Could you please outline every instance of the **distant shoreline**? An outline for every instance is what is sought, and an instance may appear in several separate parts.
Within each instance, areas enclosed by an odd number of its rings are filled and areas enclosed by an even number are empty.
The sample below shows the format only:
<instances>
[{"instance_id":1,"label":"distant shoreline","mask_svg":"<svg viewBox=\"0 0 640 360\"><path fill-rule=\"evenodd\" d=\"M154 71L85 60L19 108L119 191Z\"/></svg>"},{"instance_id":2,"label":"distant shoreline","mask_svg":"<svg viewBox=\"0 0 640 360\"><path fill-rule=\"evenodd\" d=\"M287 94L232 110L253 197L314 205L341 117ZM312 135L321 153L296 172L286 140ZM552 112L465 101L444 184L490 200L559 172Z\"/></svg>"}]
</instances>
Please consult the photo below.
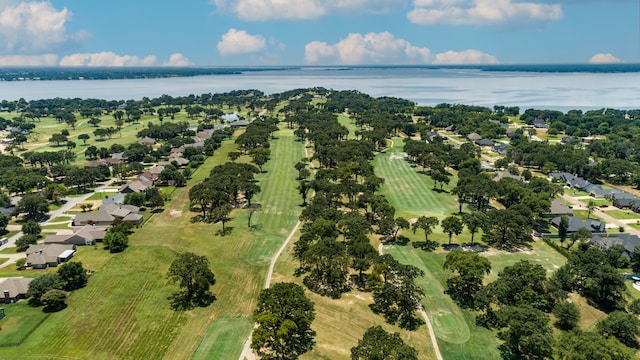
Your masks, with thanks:
<instances>
[{"instance_id":1,"label":"distant shoreline","mask_svg":"<svg viewBox=\"0 0 640 360\"><path fill-rule=\"evenodd\" d=\"M516 64L494 65L356 65L314 66L310 65L298 66L228 67L86 67L16 67L0 68L0 82L23 81L66 81L101 80L154 79L158 78L189 77L213 75L239 75L251 72L272 72L296 70L301 71L343 71L399 69L434 70L462 70L488 72L562 73L633 73L640 72L640 64L628 64Z\"/></svg>"}]
</instances>

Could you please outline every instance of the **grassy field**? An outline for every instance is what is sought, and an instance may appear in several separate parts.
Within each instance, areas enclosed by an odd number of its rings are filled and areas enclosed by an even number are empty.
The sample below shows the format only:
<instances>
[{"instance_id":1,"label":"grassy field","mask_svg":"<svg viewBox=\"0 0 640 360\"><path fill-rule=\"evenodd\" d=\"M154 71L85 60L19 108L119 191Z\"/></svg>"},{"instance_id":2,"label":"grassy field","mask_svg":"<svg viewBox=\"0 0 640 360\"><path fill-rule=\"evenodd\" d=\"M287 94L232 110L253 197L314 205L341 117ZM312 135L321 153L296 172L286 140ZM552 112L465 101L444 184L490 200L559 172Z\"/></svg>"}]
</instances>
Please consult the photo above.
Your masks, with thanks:
<instances>
[{"instance_id":1,"label":"grassy field","mask_svg":"<svg viewBox=\"0 0 640 360\"><path fill-rule=\"evenodd\" d=\"M269 261L297 220L299 209L296 205L299 201L294 185L296 172L293 166L303 155L302 144L295 141L291 132L283 131L272 144L272 159L265 167L267 173L258 176L263 191L254 199L266 209L253 218L254 229L247 229L247 213L243 210L235 210L232 214L233 219L228 225L233 228L231 234L223 237L215 234L221 224L191 223L191 218L197 214L189 212L188 187L175 190L163 213L155 215L145 226L132 235L129 248L120 254L110 254L99 247L81 247L76 259L97 272L91 276L88 286L71 294L66 310L51 315L18 347L0 348L0 358L13 358L31 354L64 355L68 357L100 359L117 358L157 358L180 359L190 358L192 354L200 358L237 358L241 350L241 343L249 333L252 322L250 318L258 293L262 286ZM167 297L177 288L164 277L177 251L190 251L209 257L217 282L212 290L218 299L209 307L180 312L170 311ZM205 178L212 167L226 161L227 153L236 149L232 141L227 141L193 176L195 181ZM33 313L41 313L41 309L26 308Z\"/></svg>"},{"instance_id":2,"label":"grassy field","mask_svg":"<svg viewBox=\"0 0 640 360\"><path fill-rule=\"evenodd\" d=\"M12 305L2 305L5 309L5 317L0 322L1 333L0 340L0 349L4 347L14 347L20 345L49 315L41 311L35 311L24 302L20 302Z\"/></svg>"},{"instance_id":3,"label":"grassy field","mask_svg":"<svg viewBox=\"0 0 640 360\"><path fill-rule=\"evenodd\" d=\"M342 114L338 114L338 120L340 124L346 127L349 131L348 139L356 139L355 132L357 129L357 127L355 123L355 120L346 115Z\"/></svg>"},{"instance_id":4,"label":"grassy field","mask_svg":"<svg viewBox=\"0 0 640 360\"><path fill-rule=\"evenodd\" d=\"M429 176L420 173L404 158L403 147L404 143L402 138L393 138L393 146L375 158L373 162L377 175L385 179L381 192L397 210L396 215L411 218L423 215L428 216L436 216L442 218L458 210L457 203L449 193L433 191L433 182ZM443 188L447 191L455 186L453 178L452 182Z\"/></svg>"}]
</instances>

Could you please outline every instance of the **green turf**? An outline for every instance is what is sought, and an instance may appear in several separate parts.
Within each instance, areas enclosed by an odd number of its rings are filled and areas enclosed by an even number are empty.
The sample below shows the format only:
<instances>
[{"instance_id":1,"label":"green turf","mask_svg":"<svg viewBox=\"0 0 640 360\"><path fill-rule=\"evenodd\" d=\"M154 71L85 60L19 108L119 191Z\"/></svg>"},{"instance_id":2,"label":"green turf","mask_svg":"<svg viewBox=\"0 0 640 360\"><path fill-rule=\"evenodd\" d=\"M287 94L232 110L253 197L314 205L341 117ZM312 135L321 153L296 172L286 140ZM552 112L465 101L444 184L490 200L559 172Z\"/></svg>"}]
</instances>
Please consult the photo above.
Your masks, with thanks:
<instances>
[{"instance_id":1,"label":"green turf","mask_svg":"<svg viewBox=\"0 0 640 360\"><path fill-rule=\"evenodd\" d=\"M433 191L433 181L426 175L417 172L417 168L412 167L411 163L404 158L402 138L393 138L393 146L385 152L378 155L372 162L377 175L385 179L381 192L397 210L397 216L413 217L422 216L436 216L442 218L458 210L456 201L449 193ZM444 187L445 191L451 189L455 182L452 178L452 182Z\"/></svg>"},{"instance_id":2,"label":"green turf","mask_svg":"<svg viewBox=\"0 0 640 360\"><path fill-rule=\"evenodd\" d=\"M251 330L254 323L252 319L244 317L236 318L220 318L209 328L204 338L191 358L195 360L202 359L209 359L220 358L223 353L230 359L238 359L242 350L243 345L246 340L246 336Z\"/></svg>"},{"instance_id":3,"label":"green turf","mask_svg":"<svg viewBox=\"0 0 640 360\"><path fill-rule=\"evenodd\" d=\"M43 312L41 308L34 308L27 305L26 301L21 301L15 304L3 304L2 306L5 310L5 317L0 320L0 354L3 348L14 347L20 345L49 315Z\"/></svg>"},{"instance_id":4,"label":"green turf","mask_svg":"<svg viewBox=\"0 0 640 360\"><path fill-rule=\"evenodd\" d=\"M348 116L343 114L339 114L338 116L338 120L340 124L346 127L349 131L348 139L354 139L356 138L355 133L357 129L357 127L355 123L355 120Z\"/></svg>"},{"instance_id":5,"label":"green turf","mask_svg":"<svg viewBox=\"0 0 640 360\"><path fill-rule=\"evenodd\" d=\"M632 211L614 210L607 210L609 211L604 211L604 213L616 219L639 219L640 221L640 214L636 213Z\"/></svg>"},{"instance_id":6,"label":"green turf","mask_svg":"<svg viewBox=\"0 0 640 360\"><path fill-rule=\"evenodd\" d=\"M1 265L9 260L9 258L1 258L0 256L0 265Z\"/></svg>"}]
</instances>

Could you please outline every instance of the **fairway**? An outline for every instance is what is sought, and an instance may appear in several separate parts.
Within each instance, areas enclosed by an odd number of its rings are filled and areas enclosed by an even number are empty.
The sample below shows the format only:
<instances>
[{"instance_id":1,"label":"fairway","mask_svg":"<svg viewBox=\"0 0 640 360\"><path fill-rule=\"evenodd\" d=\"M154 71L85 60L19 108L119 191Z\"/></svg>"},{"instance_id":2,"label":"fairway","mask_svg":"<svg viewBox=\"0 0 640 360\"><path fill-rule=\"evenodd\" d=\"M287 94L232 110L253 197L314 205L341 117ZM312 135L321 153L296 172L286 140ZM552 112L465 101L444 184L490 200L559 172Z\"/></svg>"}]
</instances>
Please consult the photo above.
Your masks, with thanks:
<instances>
[{"instance_id":1,"label":"fairway","mask_svg":"<svg viewBox=\"0 0 640 360\"><path fill-rule=\"evenodd\" d=\"M420 216L436 216L442 218L453 212L457 211L457 202L450 194L433 191L433 181L426 175L418 173L416 168L405 158L403 150L404 142L402 138L395 137L393 141L393 146L383 153L377 155L372 163L375 168L376 175L385 179L381 192L397 210L397 216L404 216L408 218ZM445 186L445 190L452 188L455 184L451 183Z\"/></svg>"},{"instance_id":2,"label":"fairway","mask_svg":"<svg viewBox=\"0 0 640 360\"><path fill-rule=\"evenodd\" d=\"M237 359L240 355L246 334L252 329L254 321L249 318L222 318L217 320L214 324L210 326L205 337L191 358L195 360L203 359L203 360L219 358L223 355L231 359Z\"/></svg>"}]
</instances>

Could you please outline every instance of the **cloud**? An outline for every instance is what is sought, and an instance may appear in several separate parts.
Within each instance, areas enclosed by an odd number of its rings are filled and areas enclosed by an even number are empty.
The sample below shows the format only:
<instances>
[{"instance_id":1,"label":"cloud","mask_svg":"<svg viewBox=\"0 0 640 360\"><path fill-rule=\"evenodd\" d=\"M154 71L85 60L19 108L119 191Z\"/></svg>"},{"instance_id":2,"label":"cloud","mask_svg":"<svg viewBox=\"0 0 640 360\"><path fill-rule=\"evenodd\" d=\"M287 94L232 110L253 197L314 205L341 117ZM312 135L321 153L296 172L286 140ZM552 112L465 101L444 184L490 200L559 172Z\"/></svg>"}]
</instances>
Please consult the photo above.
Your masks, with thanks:
<instances>
[{"instance_id":1,"label":"cloud","mask_svg":"<svg viewBox=\"0 0 640 360\"><path fill-rule=\"evenodd\" d=\"M0 0L0 45L0 53L11 54L34 54L51 52L74 45L85 40L90 36L88 32L82 31L75 33L68 33L65 25L72 18L72 14L68 9L56 10L49 1L34 1Z\"/></svg>"},{"instance_id":2,"label":"cloud","mask_svg":"<svg viewBox=\"0 0 640 360\"><path fill-rule=\"evenodd\" d=\"M152 55L141 58L136 56L124 55L119 55L112 52L102 52L98 53L73 54L63 57L60 62L59 66L86 66L109 67L143 66L152 66L157 65L157 57Z\"/></svg>"},{"instance_id":3,"label":"cloud","mask_svg":"<svg viewBox=\"0 0 640 360\"><path fill-rule=\"evenodd\" d=\"M349 15L374 14L386 13L406 7L406 0L211 0L219 12L228 12L236 14L240 19L248 21L261 21L278 19L299 20L305 20L318 18L330 14L345 14Z\"/></svg>"},{"instance_id":4,"label":"cloud","mask_svg":"<svg viewBox=\"0 0 640 360\"><path fill-rule=\"evenodd\" d=\"M164 66L179 67L191 66L192 64L189 59L184 56L183 54L179 53L173 53L175 54L171 54L169 60L164 62L163 64Z\"/></svg>"},{"instance_id":5,"label":"cloud","mask_svg":"<svg viewBox=\"0 0 640 360\"><path fill-rule=\"evenodd\" d=\"M594 55L590 58L589 63L595 64L608 63L620 63L624 62L620 59L614 56L610 53L599 53Z\"/></svg>"},{"instance_id":6,"label":"cloud","mask_svg":"<svg viewBox=\"0 0 640 360\"><path fill-rule=\"evenodd\" d=\"M454 25L498 25L502 26L513 25L520 27L540 27L551 21L560 20L563 16L561 4L547 4L540 2L519 2L512 0L414 0L414 8L406 15L410 22L421 25L445 24Z\"/></svg>"},{"instance_id":7,"label":"cloud","mask_svg":"<svg viewBox=\"0 0 640 360\"><path fill-rule=\"evenodd\" d=\"M470 64L495 64L499 63L496 57L476 50L471 49L461 52L449 51L442 53L436 54L433 64L445 65L447 64L451 65Z\"/></svg>"},{"instance_id":8,"label":"cloud","mask_svg":"<svg viewBox=\"0 0 640 360\"><path fill-rule=\"evenodd\" d=\"M266 48L266 41L264 37L260 35L252 35L243 30L238 30L231 28L228 32L222 35L221 41L217 43L217 48L220 54L224 56L231 55L240 55L260 52Z\"/></svg>"},{"instance_id":9,"label":"cloud","mask_svg":"<svg viewBox=\"0 0 640 360\"><path fill-rule=\"evenodd\" d=\"M58 56L54 54L44 54L40 55L8 55L0 56L0 66L54 66L58 64Z\"/></svg>"},{"instance_id":10,"label":"cloud","mask_svg":"<svg viewBox=\"0 0 640 360\"><path fill-rule=\"evenodd\" d=\"M309 42L305 47L305 59L307 63L316 64L360 65L365 64L445 64L449 63L462 64L498 63L497 58L476 50L467 50L459 53L451 51L433 55L429 48L416 46L403 39L399 38L388 32L380 33L369 33L365 35L357 33L351 33L344 39L333 45L318 41Z\"/></svg>"}]
</instances>

